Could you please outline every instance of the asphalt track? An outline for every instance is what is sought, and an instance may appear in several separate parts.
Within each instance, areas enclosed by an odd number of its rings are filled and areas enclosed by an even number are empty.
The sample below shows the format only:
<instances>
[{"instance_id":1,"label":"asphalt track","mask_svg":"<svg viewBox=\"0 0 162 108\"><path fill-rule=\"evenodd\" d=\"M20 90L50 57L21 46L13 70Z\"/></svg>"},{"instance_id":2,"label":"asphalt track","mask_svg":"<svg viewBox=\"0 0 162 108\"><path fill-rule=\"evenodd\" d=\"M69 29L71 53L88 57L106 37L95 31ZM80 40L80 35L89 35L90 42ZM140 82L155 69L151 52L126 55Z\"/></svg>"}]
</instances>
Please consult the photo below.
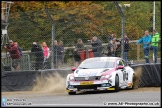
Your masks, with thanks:
<instances>
[{"instance_id":1,"label":"asphalt track","mask_svg":"<svg viewBox=\"0 0 162 108\"><path fill-rule=\"evenodd\" d=\"M29 106L27 107L37 106L44 107L42 106L53 107L76 107L78 106L83 107L87 106L88 107L99 107L122 106L126 107L135 106L140 106L147 107L145 106L154 107L152 106L157 107L161 106L161 87L142 87L144 88L140 88L132 90L122 90L118 92L106 91L108 92L80 92L75 95L68 95L68 94L65 90L45 92L41 91L22 91L6 92L2 92L1 94L2 96L1 97L7 100L5 105L8 106Z\"/></svg>"}]
</instances>

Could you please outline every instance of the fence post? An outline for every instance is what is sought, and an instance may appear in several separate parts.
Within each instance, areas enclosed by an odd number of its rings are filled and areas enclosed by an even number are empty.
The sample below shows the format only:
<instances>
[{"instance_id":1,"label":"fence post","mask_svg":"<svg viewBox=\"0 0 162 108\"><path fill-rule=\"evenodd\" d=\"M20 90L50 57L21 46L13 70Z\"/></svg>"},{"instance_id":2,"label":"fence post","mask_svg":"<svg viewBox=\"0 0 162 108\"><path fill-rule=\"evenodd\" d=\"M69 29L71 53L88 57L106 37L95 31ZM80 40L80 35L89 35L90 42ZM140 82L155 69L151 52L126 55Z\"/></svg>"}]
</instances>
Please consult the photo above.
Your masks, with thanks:
<instances>
[{"instance_id":1,"label":"fence post","mask_svg":"<svg viewBox=\"0 0 162 108\"><path fill-rule=\"evenodd\" d=\"M86 59L90 57L89 56L88 47L87 46L85 47L86 51Z\"/></svg>"},{"instance_id":2,"label":"fence post","mask_svg":"<svg viewBox=\"0 0 162 108\"><path fill-rule=\"evenodd\" d=\"M51 44L52 50L52 58L51 62L52 60L51 65L52 70L54 67L54 65L56 65L54 62L54 49L55 51L54 47L55 33L55 26L54 22L47 9L46 8L45 6L44 9L46 13L52 24L52 35L51 40L52 40ZM57 56L56 55L56 57L57 57Z\"/></svg>"},{"instance_id":3,"label":"fence post","mask_svg":"<svg viewBox=\"0 0 162 108\"><path fill-rule=\"evenodd\" d=\"M124 58L124 33L125 35L124 31L125 23L124 25L125 21L124 23L125 18L124 13L124 7L120 7L117 1L114 1L115 5L116 5L118 10L122 17L122 35L121 48L121 58L125 59Z\"/></svg>"},{"instance_id":4,"label":"fence post","mask_svg":"<svg viewBox=\"0 0 162 108\"><path fill-rule=\"evenodd\" d=\"M137 44L137 60L141 59L140 58L140 46L141 45Z\"/></svg>"}]
</instances>

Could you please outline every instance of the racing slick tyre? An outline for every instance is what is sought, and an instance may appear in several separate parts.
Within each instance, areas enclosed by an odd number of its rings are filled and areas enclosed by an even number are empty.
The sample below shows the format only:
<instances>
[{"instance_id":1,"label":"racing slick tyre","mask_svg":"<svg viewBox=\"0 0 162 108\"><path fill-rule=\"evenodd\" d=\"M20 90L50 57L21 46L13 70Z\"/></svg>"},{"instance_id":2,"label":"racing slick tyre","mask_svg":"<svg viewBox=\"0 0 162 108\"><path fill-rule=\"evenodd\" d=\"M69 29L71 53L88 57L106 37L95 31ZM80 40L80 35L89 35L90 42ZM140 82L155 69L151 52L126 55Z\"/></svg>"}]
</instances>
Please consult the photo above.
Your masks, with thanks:
<instances>
[{"instance_id":1,"label":"racing slick tyre","mask_svg":"<svg viewBox=\"0 0 162 108\"><path fill-rule=\"evenodd\" d=\"M67 94L71 95L75 95L77 93L75 92L70 92Z\"/></svg>"},{"instance_id":2,"label":"racing slick tyre","mask_svg":"<svg viewBox=\"0 0 162 108\"><path fill-rule=\"evenodd\" d=\"M119 78L116 74L115 79L115 92L118 92L119 90Z\"/></svg>"}]
</instances>

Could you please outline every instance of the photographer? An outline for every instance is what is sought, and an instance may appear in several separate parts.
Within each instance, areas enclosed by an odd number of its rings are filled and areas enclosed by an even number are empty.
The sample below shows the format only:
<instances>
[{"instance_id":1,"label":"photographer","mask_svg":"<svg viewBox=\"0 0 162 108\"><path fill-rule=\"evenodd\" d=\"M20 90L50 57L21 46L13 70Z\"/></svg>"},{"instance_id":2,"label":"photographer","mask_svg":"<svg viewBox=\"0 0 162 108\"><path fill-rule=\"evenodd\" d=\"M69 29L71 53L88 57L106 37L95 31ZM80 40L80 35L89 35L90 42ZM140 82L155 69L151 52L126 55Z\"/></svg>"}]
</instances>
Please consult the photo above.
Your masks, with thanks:
<instances>
[{"instance_id":1,"label":"photographer","mask_svg":"<svg viewBox=\"0 0 162 108\"><path fill-rule=\"evenodd\" d=\"M91 41L92 49L93 54L94 52L94 57L100 57L102 52L102 43L100 39L99 39L95 36L94 36Z\"/></svg>"},{"instance_id":2,"label":"photographer","mask_svg":"<svg viewBox=\"0 0 162 108\"><path fill-rule=\"evenodd\" d=\"M34 52L35 54L35 58L36 56L35 61L35 70L42 69L43 69L44 56L42 47L37 43L35 42L33 42L31 52Z\"/></svg>"},{"instance_id":3,"label":"photographer","mask_svg":"<svg viewBox=\"0 0 162 108\"><path fill-rule=\"evenodd\" d=\"M108 50L107 56L114 57L116 56L116 52L117 44L116 43L117 39L115 38L113 38L107 46L107 50Z\"/></svg>"},{"instance_id":4,"label":"photographer","mask_svg":"<svg viewBox=\"0 0 162 108\"><path fill-rule=\"evenodd\" d=\"M75 67L78 67L81 61L80 53L84 53L84 52L80 52L80 51L84 51L85 48L83 43L82 40L80 39L77 40L77 44L75 45L74 53L73 54L74 55L74 60L75 60ZM79 52L80 52L80 53Z\"/></svg>"},{"instance_id":5,"label":"photographer","mask_svg":"<svg viewBox=\"0 0 162 108\"><path fill-rule=\"evenodd\" d=\"M20 53L17 46L16 46L12 40L9 40L9 44L6 44L4 47L6 50L7 51L9 52L10 56L12 59L12 67L17 71L21 70L20 69Z\"/></svg>"}]
</instances>

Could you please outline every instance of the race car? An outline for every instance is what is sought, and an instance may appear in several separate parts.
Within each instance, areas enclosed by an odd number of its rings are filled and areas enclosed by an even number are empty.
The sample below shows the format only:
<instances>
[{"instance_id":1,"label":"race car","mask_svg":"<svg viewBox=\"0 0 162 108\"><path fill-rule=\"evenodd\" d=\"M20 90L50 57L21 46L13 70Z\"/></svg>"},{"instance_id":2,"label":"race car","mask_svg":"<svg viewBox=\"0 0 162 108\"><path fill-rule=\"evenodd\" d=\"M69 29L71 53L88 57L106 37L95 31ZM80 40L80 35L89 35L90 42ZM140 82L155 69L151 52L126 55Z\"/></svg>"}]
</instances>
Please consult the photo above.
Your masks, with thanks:
<instances>
[{"instance_id":1,"label":"race car","mask_svg":"<svg viewBox=\"0 0 162 108\"><path fill-rule=\"evenodd\" d=\"M66 82L66 91L67 91L69 95L76 94L77 91L85 91L104 90L113 90L117 92L121 89L131 88L132 89L134 88L134 84L135 74L134 70L121 58L119 57L93 57L95 58L91 58L85 59L76 69L75 67L70 70L74 71L72 73L67 75Z\"/></svg>"}]
</instances>

